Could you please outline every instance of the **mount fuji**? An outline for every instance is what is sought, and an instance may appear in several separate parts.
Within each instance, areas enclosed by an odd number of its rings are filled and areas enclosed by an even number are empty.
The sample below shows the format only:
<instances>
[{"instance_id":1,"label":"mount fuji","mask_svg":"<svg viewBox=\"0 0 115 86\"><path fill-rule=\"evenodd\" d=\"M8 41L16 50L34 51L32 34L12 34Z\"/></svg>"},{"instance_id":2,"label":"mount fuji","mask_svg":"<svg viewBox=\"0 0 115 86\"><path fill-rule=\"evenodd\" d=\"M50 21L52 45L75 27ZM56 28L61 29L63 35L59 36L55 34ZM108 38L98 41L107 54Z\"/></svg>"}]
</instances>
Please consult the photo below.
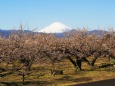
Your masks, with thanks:
<instances>
[{"instance_id":1,"label":"mount fuji","mask_svg":"<svg viewBox=\"0 0 115 86\"><path fill-rule=\"evenodd\" d=\"M62 33L67 32L73 29L59 22L55 22L45 28L38 31L38 32L45 33Z\"/></svg>"}]
</instances>

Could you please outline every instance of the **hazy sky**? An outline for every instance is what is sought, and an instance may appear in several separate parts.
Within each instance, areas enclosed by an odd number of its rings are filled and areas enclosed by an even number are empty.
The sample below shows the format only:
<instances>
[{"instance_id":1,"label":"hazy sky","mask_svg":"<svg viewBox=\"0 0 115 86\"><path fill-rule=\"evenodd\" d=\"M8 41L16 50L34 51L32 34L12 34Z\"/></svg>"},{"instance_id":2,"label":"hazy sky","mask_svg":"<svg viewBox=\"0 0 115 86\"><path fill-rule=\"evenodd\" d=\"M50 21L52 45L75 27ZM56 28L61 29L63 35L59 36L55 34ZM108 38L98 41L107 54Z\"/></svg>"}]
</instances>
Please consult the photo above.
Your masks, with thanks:
<instances>
[{"instance_id":1,"label":"hazy sky","mask_svg":"<svg viewBox=\"0 0 115 86\"><path fill-rule=\"evenodd\" d=\"M12 28L17 27L21 24L20 23L29 27L32 29L36 28L41 29L52 23L57 21L60 22L61 22L69 26L74 28L81 27L88 27L92 29L102 27L115 27L115 0L0 0L0 28L3 29L14 29Z\"/></svg>"}]
</instances>

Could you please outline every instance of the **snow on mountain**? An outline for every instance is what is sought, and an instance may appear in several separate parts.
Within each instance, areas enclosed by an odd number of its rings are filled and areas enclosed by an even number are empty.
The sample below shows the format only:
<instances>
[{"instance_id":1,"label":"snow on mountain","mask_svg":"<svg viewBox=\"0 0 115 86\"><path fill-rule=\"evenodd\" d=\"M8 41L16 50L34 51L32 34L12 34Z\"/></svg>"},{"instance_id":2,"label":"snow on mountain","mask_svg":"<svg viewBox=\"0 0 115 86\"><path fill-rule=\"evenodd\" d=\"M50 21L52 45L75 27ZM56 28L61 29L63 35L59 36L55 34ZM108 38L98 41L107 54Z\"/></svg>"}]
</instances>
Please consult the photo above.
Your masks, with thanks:
<instances>
[{"instance_id":1,"label":"snow on mountain","mask_svg":"<svg viewBox=\"0 0 115 86\"><path fill-rule=\"evenodd\" d=\"M38 31L38 32L47 33L61 33L71 31L69 30L73 29L59 22L56 22L52 24L45 28Z\"/></svg>"}]
</instances>

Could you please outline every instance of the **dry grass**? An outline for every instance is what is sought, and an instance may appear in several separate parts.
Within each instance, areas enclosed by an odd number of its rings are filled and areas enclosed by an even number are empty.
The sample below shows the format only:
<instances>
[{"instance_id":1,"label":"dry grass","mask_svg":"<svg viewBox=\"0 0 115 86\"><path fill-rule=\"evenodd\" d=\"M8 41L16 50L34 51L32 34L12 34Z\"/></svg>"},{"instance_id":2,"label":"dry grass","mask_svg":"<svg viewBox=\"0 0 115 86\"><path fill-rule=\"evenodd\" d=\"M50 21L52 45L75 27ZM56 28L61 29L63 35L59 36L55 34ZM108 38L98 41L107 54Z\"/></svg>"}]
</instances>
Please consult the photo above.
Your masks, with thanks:
<instances>
[{"instance_id":1,"label":"dry grass","mask_svg":"<svg viewBox=\"0 0 115 86\"><path fill-rule=\"evenodd\" d=\"M101 64L100 63L104 62L108 62L108 63L110 62L106 59L101 59L103 58L99 59L98 59L94 70L89 66L85 63L83 63L83 71L79 72L75 72L75 70L73 66L69 61L65 60L59 63L58 63L55 65L56 69L60 69L64 70L64 75L56 75L55 77L50 74L50 70L48 69L52 69L52 66L50 65L43 65L37 64L32 67L34 71L29 75L26 76L25 85L26 86L39 86L37 85L42 86L63 86L77 84L90 82L102 80L113 78L115 78L115 67L104 68L100 69L97 67ZM0 77L0 82L1 82L0 86L6 86L11 85L18 86L22 86L22 77L18 75L16 74L18 73L12 73L14 74L10 74L4 77Z\"/></svg>"}]
</instances>

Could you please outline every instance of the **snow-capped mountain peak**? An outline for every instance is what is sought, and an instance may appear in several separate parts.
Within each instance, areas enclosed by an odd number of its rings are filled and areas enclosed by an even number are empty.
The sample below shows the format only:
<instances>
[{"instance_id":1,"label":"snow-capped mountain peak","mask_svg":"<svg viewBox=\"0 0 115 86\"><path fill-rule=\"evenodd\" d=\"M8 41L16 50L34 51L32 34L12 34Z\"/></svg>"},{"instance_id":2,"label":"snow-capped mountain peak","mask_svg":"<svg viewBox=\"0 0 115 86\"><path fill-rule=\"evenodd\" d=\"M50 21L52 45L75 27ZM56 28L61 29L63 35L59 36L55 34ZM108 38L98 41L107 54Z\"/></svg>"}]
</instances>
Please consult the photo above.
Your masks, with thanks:
<instances>
[{"instance_id":1,"label":"snow-capped mountain peak","mask_svg":"<svg viewBox=\"0 0 115 86\"><path fill-rule=\"evenodd\" d=\"M45 28L38 31L38 32L47 33L61 33L66 32L71 30L71 28L59 22L54 22L54 23Z\"/></svg>"}]
</instances>

